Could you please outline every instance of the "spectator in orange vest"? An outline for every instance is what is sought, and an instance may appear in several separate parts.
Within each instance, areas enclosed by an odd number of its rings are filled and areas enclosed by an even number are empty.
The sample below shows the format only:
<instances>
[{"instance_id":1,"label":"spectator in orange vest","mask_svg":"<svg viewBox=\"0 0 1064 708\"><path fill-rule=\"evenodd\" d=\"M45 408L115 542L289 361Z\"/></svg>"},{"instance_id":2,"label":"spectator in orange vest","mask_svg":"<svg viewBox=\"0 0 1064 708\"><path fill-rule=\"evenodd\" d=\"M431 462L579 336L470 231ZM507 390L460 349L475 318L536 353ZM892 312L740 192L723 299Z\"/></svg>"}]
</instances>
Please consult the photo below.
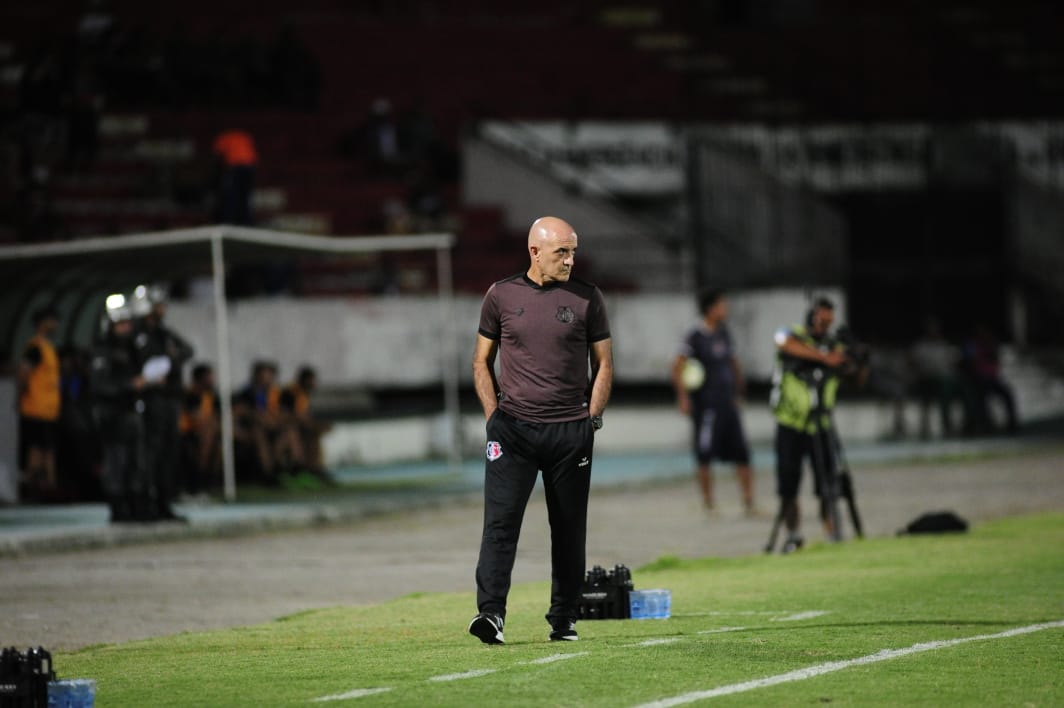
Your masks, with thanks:
<instances>
[{"instance_id":1,"label":"spectator in orange vest","mask_svg":"<svg viewBox=\"0 0 1064 708\"><path fill-rule=\"evenodd\" d=\"M20 424L19 428L23 465L22 481L26 496L51 495L56 489L55 442L61 404L59 358L51 340L59 324L58 314L51 308L43 308L33 314L34 334L27 343L20 362L17 375Z\"/></svg>"},{"instance_id":2,"label":"spectator in orange vest","mask_svg":"<svg viewBox=\"0 0 1064 708\"><path fill-rule=\"evenodd\" d=\"M251 202L254 185L255 168L259 159L252 136L244 130L229 130L221 133L215 139L212 149L219 161L219 173L218 194L216 208L216 220L220 223L247 226L253 225L252 207Z\"/></svg>"}]
</instances>

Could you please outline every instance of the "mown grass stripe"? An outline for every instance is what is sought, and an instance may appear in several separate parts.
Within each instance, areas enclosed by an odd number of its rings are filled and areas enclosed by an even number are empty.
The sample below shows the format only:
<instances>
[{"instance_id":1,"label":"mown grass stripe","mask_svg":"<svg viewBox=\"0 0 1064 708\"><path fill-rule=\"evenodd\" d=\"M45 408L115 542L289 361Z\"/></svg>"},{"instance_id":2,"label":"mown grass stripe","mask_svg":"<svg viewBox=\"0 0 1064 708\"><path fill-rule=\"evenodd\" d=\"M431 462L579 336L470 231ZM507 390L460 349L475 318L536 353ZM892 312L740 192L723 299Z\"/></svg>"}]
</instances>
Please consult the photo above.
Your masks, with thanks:
<instances>
[{"instance_id":1,"label":"mown grass stripe","mask_svg":"<svg viewBox=\"0 0 1064 708\"><path fill-rule=\"evenodd\" d=\"M630 645L631 646L645 647L663 645L674 643L682 641L682 637L674 637L670 638L658 638L650 639Z\"/></svg>"},{"instance_id":2,"label":"mown grass stripe","mask_svg":"<svg viewBox=\"0 0 1064 708\"><path fill-rule=\"evenodd\" d=\"M733 627L724 627L705 630L698 631L697 633L701 635L706 634L714 634L741 631L748 629L748 627L742 626L737 626Z\"/></svg>"},{"instance_id":3,"label":"mown grass stripe","mask_svg":"<svg viewBox=\"0 0 1064 708\"><path fill-rule=\"evenodd\" d=\"M923 652L946 648L970 642L1007 638L1042 631L1048 629L1064 627L1064 620L1021 627L994 634L987 634L961 638L918 643L902 649L886 649L873 654L843 661L830 662L760 679L685 694L639 705L635 708L667 708L700 700L749 691L785 683L804 680L856 666L879 662Z\"/></svg>"}]
</instances>

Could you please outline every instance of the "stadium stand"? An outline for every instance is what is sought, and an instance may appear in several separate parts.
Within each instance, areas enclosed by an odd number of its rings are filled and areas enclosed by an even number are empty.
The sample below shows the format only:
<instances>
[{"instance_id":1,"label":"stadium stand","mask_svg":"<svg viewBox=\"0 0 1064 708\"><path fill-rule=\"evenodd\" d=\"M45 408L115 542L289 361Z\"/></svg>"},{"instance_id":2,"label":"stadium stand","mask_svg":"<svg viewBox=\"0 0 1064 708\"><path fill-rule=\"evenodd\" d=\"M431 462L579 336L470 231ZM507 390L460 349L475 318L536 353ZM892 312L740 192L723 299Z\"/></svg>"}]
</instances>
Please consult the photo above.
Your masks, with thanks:
<instances>
[{"instance_id":1,"label":"stadium stand","mask_svg":"<svg viewBox=\"0 0 1064 708\"><path fill-rule=\"evenodd\" d=\"M930 5L914 1L722 2L571 3L523 0L504 5L478 0L346 4L331 0L212 3L83 2L51 0L41 3L9 3L0 10L0 95L7 114L7 174L33 173L12 137L20 113L46 114L58 134L77 134L76 106L82 106L82 125L98 117L98 147L77 167L56 155L35 154L50 170L40 212L26 217L11 214L18 188L6 185L0 195L9 207L2 238L58 238L196 225L209 221L211 187L210 143L217 131L237 125L254 136L261 155L254 196L257 224L322 233L383 232L389 227L385 205L404 205L411 197L411 173L381 176L339 148L381 97L390 100L398 119L421 106L451 162L437 168L444 227L461 235L456 261L459 289L478 290L480 266L509 254L505 224L492 209L464 207L454 163L464 133L482 119L591 118L729 122L917 120L930 121L1057 116L1064 112L1064 51L1059 44L1060 15L1051 1L960 0Z\"/></svg>"}]
</instances>

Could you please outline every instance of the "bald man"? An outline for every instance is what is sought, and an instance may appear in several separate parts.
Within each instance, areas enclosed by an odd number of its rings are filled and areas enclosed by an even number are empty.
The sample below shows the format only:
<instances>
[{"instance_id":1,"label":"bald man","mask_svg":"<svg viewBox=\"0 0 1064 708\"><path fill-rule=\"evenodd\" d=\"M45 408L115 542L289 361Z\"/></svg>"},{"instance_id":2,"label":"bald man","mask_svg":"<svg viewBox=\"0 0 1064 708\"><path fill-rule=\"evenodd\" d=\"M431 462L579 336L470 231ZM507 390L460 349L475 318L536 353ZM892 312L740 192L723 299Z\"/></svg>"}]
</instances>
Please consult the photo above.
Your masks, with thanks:
<instances>
[{"instance_id":1,"label":"bald man","mask_svg":"<svg viewBox=\"0 0 1064 708\"><path fill-rule=\"evenodd\" d=\"M609 325L602 293L594 285L572 277L578 241L574 228L561 219L546 216L533 222L528 236L529 270L492 284L483 301L473 361L474 385L487 421L484 524L476 575L478 612L468 630L486 644L504 644L503 628L513 565L524 513L538 474L542 472L552 540L552 583L550 608L546 616L552 641L575 640L581 590L584 577L587 509L595 432L602 427L602 417L612 386L612 357ZM497 354L500 372L494 374Z\"/></svg>"}]
</instances>

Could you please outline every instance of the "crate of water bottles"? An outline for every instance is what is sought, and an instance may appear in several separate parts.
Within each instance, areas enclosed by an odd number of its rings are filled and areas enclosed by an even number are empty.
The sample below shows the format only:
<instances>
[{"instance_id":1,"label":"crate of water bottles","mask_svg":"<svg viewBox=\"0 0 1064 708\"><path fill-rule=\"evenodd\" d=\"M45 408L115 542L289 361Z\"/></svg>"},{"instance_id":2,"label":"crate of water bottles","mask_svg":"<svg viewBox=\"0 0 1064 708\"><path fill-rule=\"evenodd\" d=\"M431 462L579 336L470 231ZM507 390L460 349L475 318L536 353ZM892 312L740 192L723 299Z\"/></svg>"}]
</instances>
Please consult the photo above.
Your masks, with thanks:
<instances>
[{"instance_id":1,"label":"crate of water bottles","mask_svg":"<svg viewBox=\"0 0 1064 708\"><path fill-rule=\"evenodd\" d=\"M51 681L48 686L48 708L93 708L96 690L96 681L91 679L68 679Z\"/></svg>"},{"instance_id":2,"label":"crate of water bottles","mask_svg":"<svg viewBox=\"0 0 1064 708\"><path fill-rule=\"evenodd\" d=\"M582 588L579 609L579 620L600 619L624 619L628 617L629 602L628 595L633 586L630 570L625 565L618 565L608 571L600 566L596 565L588 571Z\"/></svg>"},{"instance_id":3,"label":"crate of water bottles","mask_svg":"<svg viewBox=\"0 0 1064 708\"><path fill-rule=\"evenodd\" d=\"M0 708L43 708L47 703L47 683L55 677L50 652L39 646L30 648L23 652L14 647L6 647L0 650Z\"/></svg>"},{"instance_id":4,"label":"crate of water bottles","mask_svg":"<svg viewBox=\"0 0 1064 708\"><path fill-rule=\"evenodd\" d=\"M670 617L671 611L671 592L666 589L650 589L646 590L633 590L628 593L630 614L631 619L665 619Z\"/></svg>"}]
</instances>

